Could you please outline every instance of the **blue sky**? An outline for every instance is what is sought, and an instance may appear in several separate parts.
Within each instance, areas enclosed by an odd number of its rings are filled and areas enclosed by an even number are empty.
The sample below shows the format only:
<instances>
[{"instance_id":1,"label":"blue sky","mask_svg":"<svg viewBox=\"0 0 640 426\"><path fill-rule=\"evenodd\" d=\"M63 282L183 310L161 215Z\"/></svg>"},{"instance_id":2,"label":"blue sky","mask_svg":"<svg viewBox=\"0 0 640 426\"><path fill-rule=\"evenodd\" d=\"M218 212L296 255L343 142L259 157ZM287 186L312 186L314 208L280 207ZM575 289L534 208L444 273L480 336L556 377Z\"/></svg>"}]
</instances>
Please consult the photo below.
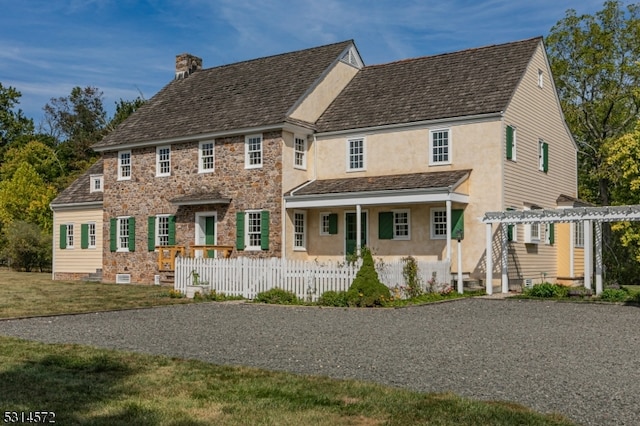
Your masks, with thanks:
<instances>
[{"instance_id":1,"label":"blue sky","mask_svg":"<svg viewBox=\"0 0 640 426\"><path fill-rule=\"evenodd\" d=\"M103 91L105 106L110 116L118 99L132 100L141 93L148 100L174 77L175 54L187 52L203 58L204 68L352 39L367 65L547 35L550 29L571 7L581 14L592 14L602 8L603 0L265 0L44 0L0 0L0 84L14 87L22 93L19 108L38 125L43 118L42 108L51 98L69 95L73 87L95 86Z\"/></svg>"}]
</instances>

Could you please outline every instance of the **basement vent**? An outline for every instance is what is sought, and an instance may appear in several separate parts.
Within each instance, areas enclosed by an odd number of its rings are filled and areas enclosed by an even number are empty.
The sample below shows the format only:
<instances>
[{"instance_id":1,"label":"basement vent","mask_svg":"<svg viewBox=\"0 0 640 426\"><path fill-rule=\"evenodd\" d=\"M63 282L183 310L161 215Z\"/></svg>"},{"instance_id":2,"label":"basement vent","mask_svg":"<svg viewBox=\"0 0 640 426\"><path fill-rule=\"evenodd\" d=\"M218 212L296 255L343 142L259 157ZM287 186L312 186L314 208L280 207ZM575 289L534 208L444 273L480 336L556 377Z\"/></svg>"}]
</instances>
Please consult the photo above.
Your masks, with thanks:
<instances>
[{"instance_id":1,"label":"basement vent","mask_svg":"<svg viewBox=\"0 0 640 426\"><path fill-rule=\"evenodd\" d=\"M154 284L156 285L160 285L160 275L154 275Z\"/></svg>"},{"instance_id":2,"label":"basement vent","mask_svg":"<svg viewBox=\"0 0 640 426\"><path fill-rule=\"evenodd\" d=\"M116 283L119 284L130 284L131 282L131 275L129 274L116 274Z\"/></svg>"},{"instance_id":3,"label":"basement vent","mask_svg":"<svg viewBox=\"0 0 640 426\"><path fill-rule=\"evenodd\" d=\"M532 288L533 286L533 284L532 279L525 279L524 282L524 286L527 288Z\"/></svg>"}]
</instances>

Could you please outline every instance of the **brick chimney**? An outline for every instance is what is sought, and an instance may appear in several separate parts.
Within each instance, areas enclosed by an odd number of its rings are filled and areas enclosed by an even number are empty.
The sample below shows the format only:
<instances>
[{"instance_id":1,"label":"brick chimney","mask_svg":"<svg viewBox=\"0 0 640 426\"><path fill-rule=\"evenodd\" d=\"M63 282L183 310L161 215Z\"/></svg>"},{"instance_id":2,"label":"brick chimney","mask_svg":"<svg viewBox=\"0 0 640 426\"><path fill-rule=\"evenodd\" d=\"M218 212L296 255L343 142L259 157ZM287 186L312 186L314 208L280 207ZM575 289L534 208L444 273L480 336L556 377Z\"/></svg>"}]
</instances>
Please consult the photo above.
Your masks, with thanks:
<instances>
[{"instance_id":1,"label":"brick chimney","mask_svg":"<svg viewBox=\"0 0 640 426\"><path fill-rule=\"evenodd\" d=\"M182 79L186 78L194 72L202 69L202 59L188 53L184 53L182 54L176 55L175 79Z\"/></svg>"}]
</instances>

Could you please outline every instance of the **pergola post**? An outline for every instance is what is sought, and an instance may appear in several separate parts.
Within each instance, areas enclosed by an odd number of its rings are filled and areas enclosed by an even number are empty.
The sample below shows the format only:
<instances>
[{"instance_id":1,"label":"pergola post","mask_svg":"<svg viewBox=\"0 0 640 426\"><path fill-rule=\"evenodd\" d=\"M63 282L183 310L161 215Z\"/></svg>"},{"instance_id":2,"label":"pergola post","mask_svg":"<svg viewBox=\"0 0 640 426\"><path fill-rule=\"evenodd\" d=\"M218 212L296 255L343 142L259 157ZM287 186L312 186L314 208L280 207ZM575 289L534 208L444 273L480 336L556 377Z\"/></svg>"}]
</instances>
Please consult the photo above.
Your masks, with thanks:
<instances>
[{"instance_id":1,"label":"pergola post","mask_svg":"<svg viewBox=\"0 0 640 426\"><path fill-rule=\"evenodd\" d=\"M602 223L599 221L595 221L595 257L596 261L595 266L595 279L596 295L600 295L603 290L603 280L602 271L603 267L602 244Z\"/></svg>"},{"instance_id":2,"label":"pergola post","mask_svg":"<svg viewBox=\"0 0 640 426\"><path fill-rule=\"evenodd\" d=\"M493 283L492 285L493 277L493 269L492 246L492 223L487 223L486 226L486 281L485 286L487 295L491 295L493 292Z\"/></svg>"},{"instance_id":3,"label":"pergola post","mask_svg":"<svg viewBox=\"0 0 640 426\"><path fill-rule=\"evenodd\" d=\"M583 220L584 234L584 287L591 289L591 280L593 267L592 262L593 243L592 234L592 228L590 220Z\"/></svg>"},{"instance_id":4,"label":"pergola post","mask_svg":"<svg viewBox=\"0 0 640 426\"><path fill-rule=\"evenodd\" d=\"M502 272L501 289L502 293L508 293L508 235L507 228L508 224L502 222L501 227L501 250Z\"/></svg>"},{"instance_id":5,"label":"pergola post","mask_svg":"<svg viewBox=\"0 0 640 426\"><path fill-rule=\"evenodd\" d=\"M447 260L451 262L452 256L451 236L452 220L451 216L452 212L452 204L451 200L446 200L446 250Z\"/></svg>"}]
</instances>

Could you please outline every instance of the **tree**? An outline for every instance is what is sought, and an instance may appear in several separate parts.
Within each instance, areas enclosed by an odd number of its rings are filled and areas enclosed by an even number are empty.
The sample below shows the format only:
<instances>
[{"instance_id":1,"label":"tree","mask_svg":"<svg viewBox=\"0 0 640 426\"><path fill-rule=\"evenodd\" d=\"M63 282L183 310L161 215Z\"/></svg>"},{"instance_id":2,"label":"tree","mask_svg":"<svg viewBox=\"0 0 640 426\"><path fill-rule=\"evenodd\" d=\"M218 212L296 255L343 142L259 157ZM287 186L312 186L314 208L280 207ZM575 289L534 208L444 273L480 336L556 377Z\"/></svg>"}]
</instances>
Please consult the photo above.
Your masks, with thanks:
<instances>
[{"instance_id":1,"label":"tree","mask_svg":"<svg viewBox=\"0 0 640 426\"><path fill-rule=\"evenodd\" d=\"M8 180L12 179L15 173L22 163L29 163L36 171L45 183L53 183L63 174L63 166L58 159L56 153L53 149L41 142L33 139L32 141L23 146L10 146L4 155L4 161L0 166L0 180Z\"/></svg>"},{"instance_id":2,"label":"tree","mask_svg":"<svg viewBox=\"0 0 640 426\"><path fill-rule=\"evenodd\" d=\"M147 102L141 95L132 101L126 101L120 98L119 102L116 102L116 110L114 115L108 124L107 129L110 132L114 130L117 126L123 122L132 114L143 105Z\"/></svg>"},{"instance_id":3,"label":"tree","mask_svg":"<svg viewBox=\"0 0 640 426\"><path fill-rule=\"evenodd\" d=\"M0 148L5 146L19 136L33 133L34 129L33 121L25 117L20 109L14 110L15 106L18 104L21 93L12 87L4 87L0 82Z\"/></svg>"},{"instance_id":4,"label":"tree","mask_svg":"<svg viewBox=\"0 0 640 426\"><path fill-rule=\"evenodd\" d=\"M38 225L45 232L52 232L52 215L48 205L55 196L56 192L53 186L45 183L31 164L24 162L19 166L10 180L4 180L0 182L0 223L5 226L17 220L21 220Z\"/></svg>"},{"instance_id":5,"label":"tree","mask_svg":"<svg viewBox=\"0 0 640 426\"><path fill-rule=\"evenodd\" d=\"M43 269L51 264L52 241L50 235L41 231L37 225L23 221L16 221L8 225L4 230L3 235L5 242L2 252L2 257L7 260L9 264L13 269L22 270L29 272L35 268Z\"/></svg>"},{"instance_id":6,"label":"tree","mask_svg":"<svg viewBox=\"0 0 640 426\"><path fill-rule=\"evenodd\" d=\"M579 147L579 177L581 197L601 205L612 204L611 193L613 183L606 171L605 145L609 141L619 137L631 130L640 110L640 62L640 4L628 5L624 10L621 1L605 1L602 10L592 15L577 16L574 9L567 10L565 17L554 26L546 40L551 67L566 119Z\"/></svg>"}]
</instances>

